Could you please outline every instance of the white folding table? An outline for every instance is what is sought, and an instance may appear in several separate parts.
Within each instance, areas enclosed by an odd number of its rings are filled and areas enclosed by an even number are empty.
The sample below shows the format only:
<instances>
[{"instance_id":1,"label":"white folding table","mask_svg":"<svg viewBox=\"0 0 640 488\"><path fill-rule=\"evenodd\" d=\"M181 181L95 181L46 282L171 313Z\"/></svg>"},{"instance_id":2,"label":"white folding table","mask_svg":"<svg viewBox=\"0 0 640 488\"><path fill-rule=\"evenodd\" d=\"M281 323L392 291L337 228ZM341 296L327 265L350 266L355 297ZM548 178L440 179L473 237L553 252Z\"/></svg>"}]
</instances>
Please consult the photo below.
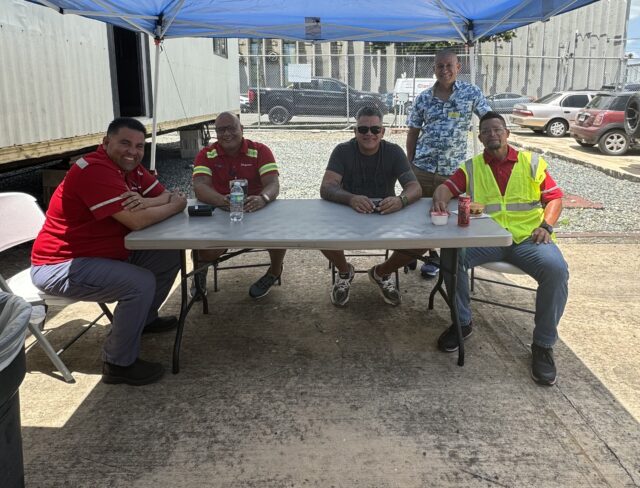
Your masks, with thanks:
<instances>
[{"instance_id":1,"label":"white folding table","mask_svg":"<svg viewBox=\"0 0 640 488\"><path fill-rule=\"evenodd\" d=\"M131 250L145 250L176 249L181 251L181 308L173 355L173 373L179 372L179 353L185 319L195 300L188 300L187 282L192 273L187 272L186 249L254 248L281 249L313 249L344 250L391 249L395 250L441 248L441 267L452 273L452 295L448 298L442 286L442 272L430 297L430 309L433 305L433 297L438 290L449 304L453 324L457 325L459 344L458 365L464 365L464 346L455 301L455 286L457 278L458 248L511 246L513 236L489 218L473 219L468 227L458 227L456 215L451 215L446 226L433 226L428 215L432 200L424 198L398 212L387 215L356 213L351 207L317 199L278 199L256 213L246 213L242 222L230 222L229 213L217 208L211 216L189 217L186 211L143 230L131 232L125 239L125 246ZM209 307L204 296L205 313Z\"/></svg>"}]
</instances>

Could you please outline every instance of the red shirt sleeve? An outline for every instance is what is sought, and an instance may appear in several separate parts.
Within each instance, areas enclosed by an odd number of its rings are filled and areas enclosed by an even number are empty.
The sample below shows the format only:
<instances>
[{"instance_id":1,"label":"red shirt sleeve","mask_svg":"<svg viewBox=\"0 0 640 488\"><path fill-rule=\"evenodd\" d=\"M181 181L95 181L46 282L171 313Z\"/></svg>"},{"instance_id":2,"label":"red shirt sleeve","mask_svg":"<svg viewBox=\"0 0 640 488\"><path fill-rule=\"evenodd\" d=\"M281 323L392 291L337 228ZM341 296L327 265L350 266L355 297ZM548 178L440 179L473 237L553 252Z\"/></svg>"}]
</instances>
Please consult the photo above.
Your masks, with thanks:
<instances>
[{"instance_id":1,"label":"red shirt sleeve","mask_svg":"<svg viewBox=\"0 0 640 488\"><path fill-rule=\"evenodd\" d=\"M160 195L166 191L165 187L157 180L158 179L143 167L141 166L139 167L142 171L142 175L140 175L140 181L139 185L141 189L142 196L150 198L156 197Z\"/></svg>"},{"instance_id":2,"label":"red shirt sleeve","mask_svg":"<svg viewBox=\"0 0 640 488\"><path fill-rule=\"evenodd\" d=\"M466 175L463 170L460 168L447 180L444 183L447 187L452 193L454 197L466 192Z\"/></svg>"},{"instance_id":3,"label":"red shirt sleeve","mask_svg":"<svg viewBox=\"0 0 640 488\"><path fill-rule=\"evenodd\" d=\"M559 187L555 181L545 169L545 178L540 186L541 196L541 202L545 204L553 200L561 198L564 196L562 189Z\"/></svg>"},{"instance_id":4,"label":"red shirt sleeve","mask_svg":"<svg viewBox=\"0 0 640 488\"><path fill-rule=\"evenodd\" d=\"M194 162L194 166L207 166L208 168L208 159L206 153L211 150L211 147L206 147L201 150L197 154Z\"/></svg>"},{"instance_id":5,"label":"red shirt sleeve","mask_svg":"<svg viewBox=\"0 0 640 488\"><path fill-rule=\"evenodd\" d=\"M258 147L258 167L259 175L262 176L273 173L279 174L275 158L271 150L265 144L260 144Z\"/></svg>"}]
</instances>

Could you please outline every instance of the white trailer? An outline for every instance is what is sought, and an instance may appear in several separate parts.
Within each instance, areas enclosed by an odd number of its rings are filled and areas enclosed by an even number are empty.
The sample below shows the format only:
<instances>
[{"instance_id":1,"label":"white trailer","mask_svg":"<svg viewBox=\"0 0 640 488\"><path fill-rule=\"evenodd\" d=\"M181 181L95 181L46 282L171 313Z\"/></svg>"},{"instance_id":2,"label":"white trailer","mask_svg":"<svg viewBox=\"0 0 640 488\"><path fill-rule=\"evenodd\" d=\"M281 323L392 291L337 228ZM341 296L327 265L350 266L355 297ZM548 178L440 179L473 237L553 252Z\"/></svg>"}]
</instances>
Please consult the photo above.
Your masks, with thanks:
<instances>
[{"instance_id":1,"label":"white trailer","mask_svg":"<svg viewBox=\"0 0 640 488\"><path fill-rule=\"evenodd\" d=\"M109 122L117 116L133 116L151 129L155 41L145 35L74 15L59 15L56 11L20 0L0 0L0 155L0 169L76 153L100 143ZM163 41L160 58L157 115L159 132L196 127L214 119L221 111L239 112L238 48L236 39L183 38Z\"/></svg>"}]
</instances>

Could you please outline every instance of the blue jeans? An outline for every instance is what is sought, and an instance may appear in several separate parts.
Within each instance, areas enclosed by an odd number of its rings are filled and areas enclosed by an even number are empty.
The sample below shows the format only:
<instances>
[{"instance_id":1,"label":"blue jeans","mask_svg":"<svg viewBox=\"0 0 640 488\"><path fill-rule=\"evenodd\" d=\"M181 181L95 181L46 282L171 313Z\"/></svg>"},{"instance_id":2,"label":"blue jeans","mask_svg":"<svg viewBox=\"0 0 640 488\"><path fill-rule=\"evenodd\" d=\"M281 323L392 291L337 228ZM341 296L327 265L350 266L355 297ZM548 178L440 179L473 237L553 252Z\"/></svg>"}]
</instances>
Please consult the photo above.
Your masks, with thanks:
<instances>
[{"instance_id":1,"label":"blue jeans","mask_svg":"<svg viewBox=\"0 0 640 488\"><path fill-rule=\"evenodd\" d=\"M518 267L537 281L535 324L533 335L533 342L540 347L552 347L557 340L557 327L564 310L568 296L568 281L569 277L568 266L560 250L554 243L544 244L535 244L530 238L522 242L506 247L469 248L459 250L458 275L456 294L456 301L460 325L469 325L472 319L470 305L468 270L483 263L499 261L505 261ZM449 291L451 274L443 270L445 283Z\"/></svg>"}]
</instances>

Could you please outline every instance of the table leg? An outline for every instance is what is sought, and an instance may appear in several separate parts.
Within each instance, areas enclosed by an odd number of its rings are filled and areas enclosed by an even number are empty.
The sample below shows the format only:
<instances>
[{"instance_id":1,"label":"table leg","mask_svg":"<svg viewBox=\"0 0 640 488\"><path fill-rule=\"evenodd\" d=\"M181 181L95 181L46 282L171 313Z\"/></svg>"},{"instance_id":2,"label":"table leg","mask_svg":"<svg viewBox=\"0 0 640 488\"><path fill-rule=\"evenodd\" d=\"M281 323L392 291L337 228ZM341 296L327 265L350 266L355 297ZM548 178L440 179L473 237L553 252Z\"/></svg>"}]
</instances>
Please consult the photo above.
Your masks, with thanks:
<instances>
[{"instance_id":1,"label":"table leg","mask_svg":"<svg viewBox=\"0 0 640 488\"><path fill-rule=\"evenodd\" d=\"M173 373L176 374L179 372L179 355L183 331L187 315L198 298L202 299L203 303L203 313L208 315L208 305L207 296L196 280L196 292L194 296L189 299L188 288L188 278L193 276L197 270L193 269L191 273L187 272L186 250L180 250L180 275L181 305L180 314L174 346L173 359Z\"/></svg>"},{"instance_id":2,"label":"table leg","mask_svg":"<svg viewBox=\"0 0 640 488\"><path fill-rule=\"evenodd\" d=\"M173 374L177 374L179 371L179 353L185 321L190 307L187 302L188 292L187 288L188 282L187 275L186 250L180 250L180 278L181 302L180 313L174 346L173 357Z\"/></svg>"},{"instance_id":3,"label":"table leg","mask_svg":"<svg viewBox=\"0 0 640 488\"><path fill-rule=\"evenodd\" d=\"M458 312L456 302L456 295L458 263L458 249L454 248L455 249L442 249L441 254L441 275L444 268L450 273L451 279L451 283L447 301L450 308L452 322L456 329L459 347L458 352L458 366L464 366L464 340L462 334L461 325L459 321Z\"/></svg>"},{"instance_id":4,"label":"table leg","mask_svg":"<svg viewBox=\"0 0 640 488\"><path fill-rule=\"evenodd\" d=\"M428 306L428 310L432 310L434 306L435 295L439 292L449 307L450 305L449 299L443 287L443 281L444 279L442 271L438 275L438 279L436 283L429 296Z\"/></svg>"}]
</instances>

